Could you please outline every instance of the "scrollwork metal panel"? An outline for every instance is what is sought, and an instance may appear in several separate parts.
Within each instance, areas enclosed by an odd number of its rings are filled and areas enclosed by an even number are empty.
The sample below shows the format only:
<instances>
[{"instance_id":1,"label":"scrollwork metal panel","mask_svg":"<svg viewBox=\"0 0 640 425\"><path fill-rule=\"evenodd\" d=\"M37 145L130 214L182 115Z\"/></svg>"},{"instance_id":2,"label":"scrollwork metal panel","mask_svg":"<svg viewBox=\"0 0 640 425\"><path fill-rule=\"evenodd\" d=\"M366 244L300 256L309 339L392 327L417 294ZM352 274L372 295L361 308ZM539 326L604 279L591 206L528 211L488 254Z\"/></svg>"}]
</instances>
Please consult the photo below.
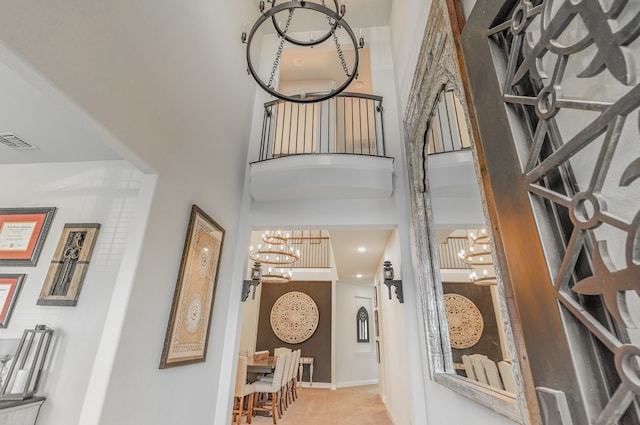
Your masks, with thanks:
<instances>
[{"instance_id":1,"label":"scrollwork metal panel","mask_svg":"<svg viewBox=\"0 0 640 425\"><path fill-rule=\"evenodd\" d=\"M640 324L637 298L640 292L640 132L638 126L640 95L638 62L640 58L640 4L636 1L560 0L487 2L480 0L463 35L463 46L482 138L481 147L487 171L486 184L492 188L492 219L502 232L499 242L517 304L535 386L552 388L564 392L575 424L640 424L640 335L632 330Z\"/></svg>"}]
</instances>

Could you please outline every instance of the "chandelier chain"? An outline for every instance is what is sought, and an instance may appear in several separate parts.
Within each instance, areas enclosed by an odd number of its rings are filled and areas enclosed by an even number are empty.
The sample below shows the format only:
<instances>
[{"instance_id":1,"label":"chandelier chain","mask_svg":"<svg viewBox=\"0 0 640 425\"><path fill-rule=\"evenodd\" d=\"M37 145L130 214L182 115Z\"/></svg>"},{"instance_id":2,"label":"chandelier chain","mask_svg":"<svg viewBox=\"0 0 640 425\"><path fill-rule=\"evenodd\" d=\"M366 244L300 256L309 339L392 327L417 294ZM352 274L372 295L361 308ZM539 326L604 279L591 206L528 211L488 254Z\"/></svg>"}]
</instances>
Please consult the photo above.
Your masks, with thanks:
<instances>
[{"instance_id":1,"label":"chandelier chain","mask_svg":"<svg viewBox=\"0 0 640 425\"><path fill-rule=\"evenodd\" d=\"M273 83L277 69L278 69L285 40L288 29L292 20L295 9L289 9L289 14L285 26L283 33L280 37L280 41L275 60L272 69L270 77L268 84L268 87L273 88Z\"/></svg>"},{"instance_id":2,"label":"chandelier chain","mask_svg":"<svg viewBox=\"0 0 640 425\"><path fill-rule=\"evenodd\" d=\"M349 77L349 71L339 42L335 30L335 28L332 32L333 38L339 58L341 65L346 76ZM331 18L327 16L327 18L330 24L332 24Z\"/></svg>"}]
</instances>

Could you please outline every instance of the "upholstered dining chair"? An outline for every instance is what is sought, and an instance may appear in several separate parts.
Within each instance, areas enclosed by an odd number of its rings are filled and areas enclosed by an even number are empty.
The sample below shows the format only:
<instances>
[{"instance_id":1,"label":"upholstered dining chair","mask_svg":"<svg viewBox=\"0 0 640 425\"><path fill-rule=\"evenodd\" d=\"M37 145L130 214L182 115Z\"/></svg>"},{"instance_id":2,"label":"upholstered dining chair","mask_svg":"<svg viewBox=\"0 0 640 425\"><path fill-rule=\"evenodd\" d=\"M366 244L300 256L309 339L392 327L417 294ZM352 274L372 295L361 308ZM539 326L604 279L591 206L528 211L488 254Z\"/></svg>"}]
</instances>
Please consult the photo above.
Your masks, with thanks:
<instances>
[{"instance_id":1,"label":"upholstered dining chair","mask_svg":"<svg viewBox=\"0 0 640 425\"><path fill-rule=\"evenodd\" d=\"M237 423L241 424L243 415L246 415L248 424L251 424L251 420L253 415L254 395L255 389L253 384L247 384L247 369L248 359L244 356L238 356L238 368L236 378L233 411L233 422L235 423L237 417ZM245 408L245 399L248 395Z\"/></svg>"},{"instance_id":2,"label":"upholstered dining chair","mask_svg":"<svg viewBox=\"0 0 640 425\"><path fill-rule=\"evenodd\" d=\"M509 362L504 361L500 361L498 364L499 370L501 375L505 390L512 393L517 394L517 387L513 370L513 365Z\"/></svg>"},{"instance_id":3,"label":"upholstered dining chair","mask_svg":"<svg viewBox=\"0 0 640 425\"><path fill-rule=\"evenodd\" d=\"M474 380L477 380L473 366L471 362L471 360L468 355L462 355L462 360L467 378Z\"/></svg>"},{"instance_id":4,"label":"upholstered dining chair","mask_svg":"<svg viewBox=\"0 0 640 425\"><path fill-rule=\"evenodd\" d=\"M504 389L496 363L492 360L488 358L483 358L482 361L489 385L500 389Z\"/></svg>"},{"instance_id":5,"label":"upholstered dining chair","mask_svg":"<svg viewBox=\"0 0 640 425\"><path fill-rule=\"evenodd\" d=\"M473 354L469 356L469 357L473 366L477 381L484 384L489 385L489 382L484 368L483 359L487 359L487 356L479 354Z\"/></svg>"},{"instance_id":6,"label":"upholstered dining chair","mask_svg":"<svg viewBox=\"0 0 640 425\"><path fill-rule=\"evenodd\" d=\"M274 357L276 357L276 359L279 355L284 354L290 353L292 351L290 348L284 347L279 347L274 349Z\"/></svg>"},{"instance_id":7,"label":"upholstered dining chair","mask_svg":"<svg viewBox=\"0 0 640 425\"><path fill-rule=\"evenodd\" d=\"M272 379L263 379L252 384L256 392L264 396L259 399L264 398L264 401L260 401L254 405L253 410L256 411L261 411L270 412L274 423L277 424L277 417L282 417L281 404L281 385L286 369L288 359L290 355L285 354L277 357L276 364Z\"/></svg>"},{"instance_id":8,"label":"upholstered dining chair","mask_svg":"<svg viewBox=\"0 0 640 425\"><path fill-rule=\"evenodd\" d=\"M293 402L290 388L290 384L293 377L295 364L296 362L297 350L289 352L290 358L287 367L286 373L283 378L282 387L282 395L284 403L283 404L285 409L288 408L289 404Z\"/></svg>"},{"instance_id":9,"label":"upholstered dining chair","mask_svg":"<svg viewBox=\"0 0 640 425\"><path fill-rule=\"evenodd\" d=\"M289 350L289 352L285 356L287 357L284 368L281 378L280 385L280 401L279 405L280 413L282 414L284 413L284 409L288 408L287 393L287 385L290 368L292 361L293 363L294 355L293 351Z\"/></svg>"},{"instance_id":10,"label":"upholstered dining chair","mask_svg":"<svg viewBox=\"0 0 640 425\"><path fill-rule=\"evenodd\" d=\"M294 351L294 357L291 365L287 391L288 393L289 399L291 403L297 399L297 372L299 368L299 364L301 356L301 349L299 349Z\"/></svg>"}]
</instances>

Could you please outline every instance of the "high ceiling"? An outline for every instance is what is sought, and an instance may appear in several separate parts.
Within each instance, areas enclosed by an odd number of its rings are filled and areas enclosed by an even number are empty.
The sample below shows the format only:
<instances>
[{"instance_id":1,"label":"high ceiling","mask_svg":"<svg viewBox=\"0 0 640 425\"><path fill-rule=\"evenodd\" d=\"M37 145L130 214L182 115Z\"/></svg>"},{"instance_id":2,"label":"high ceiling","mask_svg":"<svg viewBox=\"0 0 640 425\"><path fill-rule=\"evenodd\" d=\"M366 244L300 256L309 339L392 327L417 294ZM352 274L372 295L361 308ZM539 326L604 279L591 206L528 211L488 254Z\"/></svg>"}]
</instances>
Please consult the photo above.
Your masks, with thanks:
<instances>
[{"instance_id":1,"label":"high ceiling","mask_svg":"<svg viewBox=\"0 0 640 425\"><path fill-rule=\"evenodd\" d=\"M21 76L5 64L0 63L0 91L4 94L0 99L0 134L10 133L37 147L37 149L13 150L0 144L0 164L80 161L85 160L108 160L121 158L97 139L98 138L72 118L70 113L61 106L53 103L50 98L31 85ZM392 0L350 0L347 4L346 20L354 30L370 27L388 25ZM296 20L297 28L311 28L318 22L323 23L324 17L318 21L317 16L304 16L300 13ZM311 62L316 63L320 56L312 54L302 58L308 72L311 68ZM360 81L367 77L367 73L363 72ZM274 27L270 25L263 25L265 30ZM365 89L371 83L365 80ZM333 7L332 2L327 1L327 5ZM362 88L362 82L357 85ZM256 3L256 17L258 12ZM242 49L239 43L237 48ZM312 0L318 2L323 0Z\"/></svg>"},{"instance_id":2,"label":"high ceiling","mask_svg":"<svg viewBox=\"0 0 640 425\"><path fill-rule=\"evenodd\" d=\"M87 130L83 128L61 107L55 104L6 65L0 62L0 125L0 135L11 133L28 143L37 147L37 149L12 149L0 144L0 164L26 163L64 162L119 159L119 156L109 149Z\"/></svg>"},{"instance_id":3,"label":"high ceiling","mask_svg":"<svg viewBox=\"0 0 640 425\"><path fill-rule=\"evenodd\" d=\"M70 110L71 106L53 102L64 98L63 94L44 93L8 65L0 61L0 91L4 94L0 99L0 134L13 134L38 148L16 150L0 145L0 165L11 164L112 160L122 157L103 144L99 137L77 120L77 111ZM340 282L371 283L385 246L391 234L390 230L341 230L330 232ZM345 18L354 31L364 28L388 25L392 0L349 0ZM363 56L365 65L359 77L358 91L370 92L368 52L366 48ZM304 65L316 63L321 57L319 49L302 58ZM355 249L361 246L367 247L366 253L360 253ZM39 77L30 74L29 81L37 81ZM243 49L239 44L230 44L230 48ZM51 87L45 82L41 87Z\"/></svg>"},{"instance_id":4,"label":"high ceiling","mask_svg":"<svg viewBox=\"0 0 640 425\"><path fill-rule=\"evenodd\" d=\"M346 12L344 19L354 31L364 28L389 25L391 9L391 0L349 0L339 2L346 5ZM317 31L325 28L326 18L323 14L312 12L306 12L298 8L295 12L295 20L293 20L290 28L292 32L311 31ZM324 3L327 7L332 8L335 12L335 5L334 1L328 0L310 0L315 3ZM276 15L279 21L284 22L288 14L286 11ZM271 25L264 25L263 30L267 33L276 33Z\"/></svg>"}]
</instances>

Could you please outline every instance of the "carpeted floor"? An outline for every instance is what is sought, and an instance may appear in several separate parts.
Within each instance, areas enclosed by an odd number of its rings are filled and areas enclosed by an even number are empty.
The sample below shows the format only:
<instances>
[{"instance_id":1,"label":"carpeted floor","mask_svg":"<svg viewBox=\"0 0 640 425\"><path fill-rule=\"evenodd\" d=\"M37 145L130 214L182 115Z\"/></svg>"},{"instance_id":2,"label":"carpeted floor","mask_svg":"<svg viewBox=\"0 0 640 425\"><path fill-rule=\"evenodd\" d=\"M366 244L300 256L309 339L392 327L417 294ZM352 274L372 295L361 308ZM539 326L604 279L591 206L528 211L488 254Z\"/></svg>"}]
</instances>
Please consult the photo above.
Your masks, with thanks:
<instances>
[{"instance_id":1,"label":"carpeted floor","mask_svg":"<svg viewBox=\"0 0 640 425\"><path fill-rule=\"evenodd\" d=\"M377 385L369 385L339 389L334 391L326 389L306 388L299 390L299 399L286 410L282 418L277 420L277 425L392 425L385 408L380 398ZM260 425L273 424L272 417L255 416L251 423ZM243 418L242 423L246 424L246 418Z\"/></svg>"}]
</instances>

